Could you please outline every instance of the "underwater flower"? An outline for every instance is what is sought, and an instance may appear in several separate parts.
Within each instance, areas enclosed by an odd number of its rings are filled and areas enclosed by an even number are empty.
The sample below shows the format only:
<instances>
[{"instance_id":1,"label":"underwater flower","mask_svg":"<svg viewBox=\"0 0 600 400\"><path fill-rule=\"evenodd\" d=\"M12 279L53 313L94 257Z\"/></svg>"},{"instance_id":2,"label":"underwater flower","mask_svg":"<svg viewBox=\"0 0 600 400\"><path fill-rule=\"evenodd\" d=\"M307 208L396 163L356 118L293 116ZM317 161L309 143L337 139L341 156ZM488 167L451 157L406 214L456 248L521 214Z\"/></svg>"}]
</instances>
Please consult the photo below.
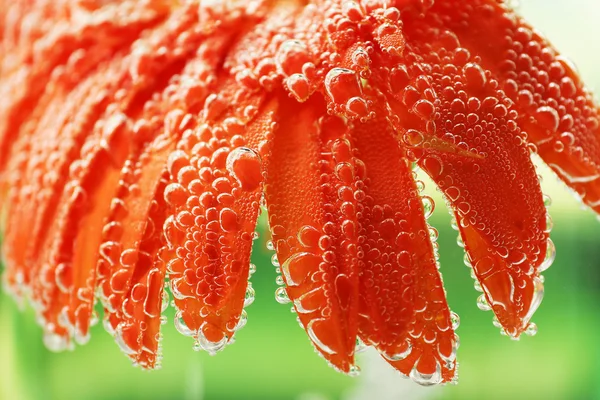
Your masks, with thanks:
<instances>
[{"instance_id":1,"label":"underwater flower","mask_svg":"<svg viewBox=\"0 0 600 400\"><path fill-rule=\"evenodd\" d=\"M244 307L253 301L250 256L257 219L263 206L267 210L276 264L284 284L275 294L280 302L291 302L315 349L336 369L349 374L357 373L354 356L358 346L373 346L393 367L424 386L457 380L458 317L449 311L439 269L435 231L426 221L434 206L412 169L417 166L427 173L446 197L466 252L465 258L482 293L477 305L494 312L497 325L512 339L537 330L531 318L543 298L543 272L553 262L555 249L549 237L551 225L531 155L536 152L593 210L600 211L600 151L598 110L572 65L501 0L410 0L202 1L0 0L0 161L4 231L5 287L18 299L27 298L34 307L50 350L63 350L88 341L97 299L104 308L103 325L134 363L148 369L160 367L162 314L172 301L178 331L195 339L195 347L213 353L222 350L246 322Z\"/></svg>"}]
</instances>

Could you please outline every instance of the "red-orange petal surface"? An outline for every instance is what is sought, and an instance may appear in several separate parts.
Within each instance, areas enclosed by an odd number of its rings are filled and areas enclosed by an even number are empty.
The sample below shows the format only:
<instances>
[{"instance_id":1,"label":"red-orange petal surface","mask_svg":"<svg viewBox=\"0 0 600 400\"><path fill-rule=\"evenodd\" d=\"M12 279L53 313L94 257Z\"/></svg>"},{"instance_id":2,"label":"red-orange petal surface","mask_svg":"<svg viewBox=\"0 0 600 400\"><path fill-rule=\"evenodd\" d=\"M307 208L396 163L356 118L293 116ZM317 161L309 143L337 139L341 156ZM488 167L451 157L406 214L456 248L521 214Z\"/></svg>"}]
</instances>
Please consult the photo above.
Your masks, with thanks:
<instances>
[{"instance_id":1,"label":"red-orange petal surface","mask_svg":"<svg viewBox=\"0 0 600 400\"><path fill-rule=\"evenodd\" d=\"M104 307L104 325L135 364L151 369L160 367L162 314L172 292L178 331L195 339L195 348L214 353L224 348L246 321L245 307L253 301L254 291L248 282L254 229L262 204L266 206L278 265L285 285L276 291L280 302L292 301L299 320L317 350L334 368L351 375L358 372L354 357L358 340L375 347L395 369L424 385L456 381L457 317L448 309L436 252L437 231L425 222L433 206L411 169L414 163L426 172L441 190L451 208L481 295L479 305L493 310L504 332L516 339L527 329L544 292L540 273L551 264L554 253L543 198L530 155L535 151L594 211L600 211L600 113L570 63L501 0L438 0L186 1L0 0L0 191L4 229L5 283L17 298L30 298L45 330L46 346L57 351L88 340L98 298Z\"/></svg>"}]
</instances>

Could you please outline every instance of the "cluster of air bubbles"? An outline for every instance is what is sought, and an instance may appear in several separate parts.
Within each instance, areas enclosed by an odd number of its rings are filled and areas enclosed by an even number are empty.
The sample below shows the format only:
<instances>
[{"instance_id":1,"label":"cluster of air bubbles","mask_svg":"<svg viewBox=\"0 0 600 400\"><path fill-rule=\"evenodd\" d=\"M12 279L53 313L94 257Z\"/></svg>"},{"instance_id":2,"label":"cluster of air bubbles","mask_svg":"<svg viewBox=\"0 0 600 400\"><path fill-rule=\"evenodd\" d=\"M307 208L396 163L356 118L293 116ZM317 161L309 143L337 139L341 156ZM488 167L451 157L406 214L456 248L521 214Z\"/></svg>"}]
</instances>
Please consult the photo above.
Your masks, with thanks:
<instances>
[{"instance_id":1,"label":"cluster of air bubbles","mask_svg":"<svg viewBox=\"0 0 600 400\"><path fill-rule=\"evenodd\" d=\"M446 368L451 369L454 362L455 374L450 383L454 385L458 384L458 362L456 359L457 352L460 345L460 338L456 332L460 325L460 318L458 314L454 312L451 312L450 317L452 328L454 332L452 351L449 356L442 356L442 358L446 364Z\"/></svg>"},{"instance_id":2,"label":"cluster of air bubbles","mask_svg":"<svg viewBox=\"0 0 600 400\"><path fill-rule=\"evenodd\" d=\"M415 363L412 369L409 374L409 377L416 383L422 386L431 386L439 384L442 382L442 373L441 366L438 360L436 360L436 367L433 373L422 373L418 368L419 363L420 359L415 362Z\"/></svg>"},{"instance_id":3,"label":"cluster of air bubbles","mask_svg":"<svg viewBox=\"0 0 600 400\"><path fill-rule=\"evenodd\" d=\"M435 208L435 201L429 196L424 194L425 186L424 182L415 178L415 182L420 195L423 206L423 210L425 219L429 219L433 213ZM440 269L439 254L439 243L437 242L439 235L438 230L431 226L427 221L428 232L429 236L432 246L437 269ZM413 172L414 176L417 173Z\"/></svg>"},{"instance_id":4,"label":"cluster of air bubbles","mask_svg":"<svg viewBox=\"0 0 600 400\"><path fill-rule=\"evenodd\" d=\"M283 304L288 304L292 302L288 296L285 286L285 283L283 278L281 269L281 265L278 259L276 252L274 252L271 257L271 264L275 267L276 277L275 281L278 287L275 291L275 299L278 303ZM271 251L275 251L275 247L272 241L270 239L266 244L267 250ZM292 312L294 309L292 306Z\"/></svg>"},{"instance_id":5,"label":"cluster of air bubbles","mask_svg":"<svg viewBox=\"0 0 600 400\"><path fill-rule=\"evenodd\" d=\"M436 369L433 373L425 374L419 371L417 361L408 376L415 382L423 386L429 386L442 383L441 364L436 360ZM418 178L419 170L418 164L413 163L413 176L418 191L422 201L425 218L429 219L433 213L435 208L435 202L432 197L425 195L425 183ZM459 336L455 332L454 336L452 353L448 356L439 354L447 369L458 368L458 363L456 360L456 355L460 342ZM439 255L438 230L427 223L429 236L433 249L437 268L440 269ZM394 361L404 359L410 355L412 349L410 341L407 341L408 345L405 351L392 356L386 356L387 359ZM460 318L458 314L451 311L450 316L451 327L454 332L459 328L460 322ZM450 383L453 384L458 384L458 373L455 374ZM451 207L443 193L441 193L449 211ZM458 230L455 219L453 217L453 229ZM440 271L440 278L442 278Z\"/></svg>"},{"instance_id":6,"label":"cluster of air bubbles","mask_svg":"<svg viewBox=\"0 0 600 400\"><path fill-rule=\"evenodd\" d=\"M157 370L162 368L163 352L163 335L160 331L156 334L157 346L156 357L154 367ZM161 322L162 324L162 320L161 318Z\"/></svg>"},{"instance_id":7,"label":"cluster of air bubbles","mask_svg":"<svg viewBox=\"0 0 600 400\"><path fill-rule=\"evenodd\" d=\"M247 323L248 318L246 308L250 306L254 302L255 298L255 291L252 284L250 280L252 276L256 271L256 265L252 263L249 264L248 282L244 299L244 303L243 308L237 323L233 330L237 332L244 327ZM234 337L232 337L229 343L233 343ZM256 236L253 237L255 241L258 237L255 231Z\"/></svg>"},{"instance_id":8,"label":"cluster of air bubbles","mask_svg":"<svg viewBox=\"0 0 600 400\"><path fill-rule=\"evenodd\" d=\"M175 315L174 322L175 327L179 333L185 336L193 337L195 341L194 342L193 349L196 351L204 350L211 355L215 354L226 346L228 341L227 335L224 335L222 339L217 342L213 342L208 340L205 335L203 329L205 326L206 322L196 331L189 328L184 320L182 311L178 310Z\"/></svg>"},{"instance_id":9,"label":"cluster of air bubbles","mask_svg":"<svg viewBox=\"0 0 600 400\"><path fill-rule=\"evenodd\" d=\"M543 298L544 288L543 286L545 279L542 273L548 269L553 263L556 257L556 249L552 239L548 237L546 245L546 253L544 254L544 258L537 270L537 274L534 280L534 296L529 314L532 314L539 306ZM546 233L549 235L553 227L553 222L548 210L552 203L551 199L548 195L544 194L543 197L544 204L546 208ZM526 318L527 326L524 333L529 336L534 336L537 332L537 326L534 322L530 322L528 318Z\"/></svg>"},{"instance_id":10,"label":"cluster of air bubbles","mask_svg":"<svg viewBox=\"0 0 600 400\"><path fill-rule=\"evenodd\" d=\"M474 289L480 293L476 300L476 304L479 309L483 311L492 311L492 308L485 294L480 282L475 273L471 259L467 251L464 252L463 261L464 265L469 268L471 277L474 283ZM459 230L459 223L454 215L452 216L451 223L451 228L459 232L457 239L457 244L462 248L466 247ZM495 315L493 318L493 325L500 329L500 333L505 336L509 336L508 335ZM528 327L525 333L529 335L534 335L538 328L532 328L531 331ZM530 323L529 326L535 327L535 323ZM552 243L549 239L549 247Z\"/></svg>"},{"instance_id":11,"label":"cluster of air bubbles","mask_svg":"<svg viewBox=\"0 0 600 400\"><path fill-rule=\"evenodd\" d=\"M214 355L223 350L226 346L235 342L235 334L247 324L248 318L246 308L254 302L255 298L255 291L250 280L251 276L256 272L256 265L249 263L248 283L246 289L242 311L234 326L227 325L227 329L233 331L233 336L223 334L222 338L216 341L209 340L204 332L205 329L212 329L208 322L204 322L197 331L190 329L185 322L183 318L183 313L180 309L176 313L174 321L175 327L180 334L194 338L193 351L205 351L210 355ZM168 294L163 299L163 313L169 303ZM200 317L208 316L208 310L203 307L200 311ZM166 323L166 318L161 317L161 323ZM174 301L170 304L176 308Z\"/></svg>"},{"instance_id":12,"label":"cluster of air bubbles","mask_svg":"<svg viewBox=\"0 0 600 400\"><path fill-rule=\"evenodd\" d=\"M170 298L169 291L170 285L166 282L165 282L162 293L161 306L161 315L160 319L161 325L165 325L167 323L167 319L166 315L164 315L165 312L168 308L171 303Z\"/></svg>"},{"instance_id":13,"label":"cluster of air bubbles","mask_svg":"<svg viewBox=\"0 0 600 400\"><path fill-rule=\"evenodd\" d=\"M49 326L45 331L43 337L43 342L47 349L54 352L61 352L67 350L73 350L74 348L73 343L69 341L66 337L59 335L53 332L52 326Z\"/></svg>"},{"instance_id":14,"label":"cluster of air bubbles","mask_svg":"<svg viewBox=\"0 0 600 400\"><path fill-rule=\"evenodd\" d=\"M370 102L364 99L361 75L350 69L336 67L331 69L325 77L324 86L330 101L327 111L331 114L343 115L347 118L358 119L362 122L366 122L369 119L375 117L375 113L370 109ZM358 58L362 58L359 53Z\"/></svg>"},{"instance_id":15,"label":"cluster of air bubbles","mask_svg":"<svg viewBox=\"0 0 600 400\"><path fill-rule=\"evenodd\" d=\"M418 368L418 360L409 374L409 377L415 382L423 386L429 386L438 384L442 382L442 369L440 363L436 359L436 369L433 373L425 374L420 372ZM418 179L418 165L414 163L413 172L413 176L422 201L425 218L429 219L433 213L435 208L435 202L432 197L425 195L425 185L422 181ZM440 354L446 368L451 369L455 366L458 369L458 364L456 360L456 355L460 342L459 336L455 333L453 343L452 353L448 356ZM429 236L433 249L437 268L440 269L439 255L438 230L427 223ZM403 359L409 356L412 350L410 342L408 342L408 347L403 353L387 357L390 361ZM454 332L459 328L460 322L460 318L458 314L451 311L450 316L451 327ZM453 384L458 384L458 373L456 373L450 383ZM449 210L452 210L446 198L442 195ZM454 217L453 224L456 224ZM440 278L443 278L440 271Z\"/></svg>"},{"instance_id":16,"label":"cluster of air bubbles","mask_svg":"<svg viewBox=\"0 0 600 400\"><path fill-rule=\"evenodd\" d=\"M471 277L474 283L474 289L481 294L477 297L476 304L479 309L483 311L491 311L492 309L491 305L490 305L482 287L479 281L476 276L473 268L472 261L467 251L465 251L463 257L463 262L466 267L469 268ZM457 223L456 217L452 216L451 225L454 230L459 231L458 221ZM460 247L464 248L464 243L460 234L460 232L457 237L457 243ZM494 322L494 326L501 326L495 322ZM494 317L494 321L497 321L497 317ZM503 329L500 331L503 332Z\"/></svg>"}]
</instances>

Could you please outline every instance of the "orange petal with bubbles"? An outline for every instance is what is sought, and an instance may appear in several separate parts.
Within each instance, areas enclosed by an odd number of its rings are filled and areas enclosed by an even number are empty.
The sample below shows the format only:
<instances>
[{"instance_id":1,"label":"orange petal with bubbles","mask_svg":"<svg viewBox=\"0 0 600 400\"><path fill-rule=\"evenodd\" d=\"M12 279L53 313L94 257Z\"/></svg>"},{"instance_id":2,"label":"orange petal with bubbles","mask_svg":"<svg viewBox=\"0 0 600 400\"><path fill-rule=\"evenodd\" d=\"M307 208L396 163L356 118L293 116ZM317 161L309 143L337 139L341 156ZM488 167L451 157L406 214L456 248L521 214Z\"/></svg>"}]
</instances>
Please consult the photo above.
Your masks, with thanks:
<instances>
[{"instance_id":1,"label":"orange petal with bubbles","mask_svg":"<svg viewBox=\"0 0 600 400\"><path fill-rule=\"evenodd\" d=\"M273 241L289 296L301 322L318 352L338 370L348 373L354 372L354 353L357 331L358 286L357 203L362 195L353 176L353 170L360 167L354 164L352 149L346 134L347 128L341 119L326 117L324 102L317 95L298 107L289 100L281 100L281 111L278 116L278 126L269 144L270 157L267 164L265 192Z\"/></svg>"},{"instance_id":2,"label":"orange petal with bubbles","mask_svg":"<svg viewBox=\"0 0 600 400\"><path fill-rule=\"evenodd\" d=\"M128 46L140 36L141 31L155 25L165 18L170 9L166 1L147 2L144 6L130 2L99 4L92 10L70 10L57 7L43 7L36 13L28 14L30 25L47 26L47 18L56 18L56 24L52 32L40 38L34 36L29 44L15 44L20 51L17 55L12 54L2 75L8 77L1 88L0 113L4 116L0 121L0 168L5 168L12 145L19 136L20 128L27 119L42 96L51 77L58 77L60 83L72 89L91 67L95 67L99 55L103 57L114 54L117 49ZM11 64L19 65L28 62L31 67L26 69L10 68ZM34 28L33 35L41 33Z\"/></svg>"},{"instance_id":3,"label":"orange petal with bubbles","mask_svg":"<svg viewBox=\"0 0 600 400\"><path fill-rule=\"evenodd\" d=\"M449 311L437 262L437 232L425 222L433 207L410 168L416 164L429 175L449 201L480 295L479 307L493 309L504 332L514 338L535 330L530 321L543 296L542 272L554 258L542 193L529 155L535 151L595 210L600 212L600 113L572 66L501 0L237 1L0 1L0 198L4 215L5 282L18 299L29 298L45 331L45 342L51 350L69 349L88 340L96 298L103 302L105 327L135 364L148 369L160 367L162 313L168 304L165 280L173 294L177 329L212 354L224 348L246 321L245 307L253 301L254 291L248 282L253 237L261 205L265 203L284 286L276 291L279 302L290 301L316 350L336 369L354 376L357 338L377 349L394 368L423 385L456 381L457 316Z\"/></svg>"},{"instance_id":4,"label":"orange petal with bubbles","mask_svg":"<svg viewBox=\"0 0 600 400\"><path fill-rule=\"evenodd\" d=\"M376 110L377 118L364 123L358 123L352 132L352 141L355 145L364 173L363 182L365 195L359 206L361 215L359 236L364 257L359 262L360 278L359 334L365 343L374 345L387 361L406 375L425 385L451 381L455 378L457 344L431 240L431 235L435 239L436 231L429 227L425 221L423 204L407 159L396 141L381 104Z\"/></svg>"},{"instance_id":5,"label":"orange petal with bubbles","mask_svg":"<svg viewBox=\"0 0 600 400\"><path fill-rule=\"evenodd\" d=\"M162 309L167 304L163 290L167 262L175 255L166 247L162 229L169 215L163 192L170 180L169 167L176 168L170 160L177 159L176 145L184 133L189 134L196 126L196 119L185 111L193 110L204 101L211 87L206 84L195 84L192 88L182 85L173 93L164 96L164 103L161 108L167 110L164 123L153 128L157 132L164 131L143 147L138 154L131 156L121 171L120 188L112 202L110 215L104 227L98 267L98 284L105 309L105 326L113 333L122 350L144 368L157 368L160 364L159 333ZM203 56L189 61L181 74L184 81L194 82L201 77L207 78L216 74L216 67L222 61L224 45L227 41L225 36L210 39L200 45L200 52ZM193 88L194 99L188 97ZM70 307L76 309L76 304Z\"/></svg>"},{"instance_id":6,"label":"orange petal with bubbles","mask_svg":"<svg viewBox=\"0 0 600 400\"><path fill-rule=\"evenodd\" d=\"M399 137L408 152L431 177L443 192L454 209L459 229L476 276L488 301L506 332L516 338L526 329L543 293L537 276L546 252L546 214L536 172L530 160L525 136L516 124L517 112L510 109L512 102L498 88L498 81L491 77L459 43L453 33L427 20L418 20L406 25L407 44L403 62L392 69L390 86L400 89L390 93L390 103L399 117Z\"/></svg>"},{"instance_id":7,"label":"orange petal with bubbles","mask_svg":"<svg viewBox=\"0 0 600 400\"><path fill-rule=\"evenodd\" d=\"M443 0L436 3L434 10L442 16L445 24L453 29L457 36L477 55L481 57L481 64L498 77L500 86L514 102L519 114L518 123L529 135L528 139L536 148L541 157L565 183L576 191L585 203L596 212L600 212L600 113L589 91L584 87L572 62L559 54L543 36L504 5L490 0L481 0L470 2L460 2Z\"/></svg>"},{"instance_id":8,"label":"orange petal with bubbles","mask_svg":"<svg viewBox=\"0 0 600 400\"><path fill-rule=\"evenodd\" d=\"M112 201L118 190L122 167L131 151L135 152L140 143L152 137L152 127L142 123L134 124L139 118L142 122L149 120L151 112L160 112L155 101L150 98L155 91L161 92L173 74L181 70L187 51L164 55L157 51L144 57L144 69L138 70L139 57L129 57L116 74L108 77L105 85L110 100L103 106L113 114L103 114L86 136L83 129L62 132L74 135L69 143L72 147L64 145L58 146L57 153L66 153L66 157L60 159L71 166L54 188L58 192L41 202L42 218L52 221L52 229L42 231L40 242L34 244L33 252L40 274L33 286L33 298L41 303L41 312L44 320L52 323L47 326L55 327L65 343L69 340L68 336L73 335L79 341L85 341L87 326L80 322L90 319L95 285L95 269L102 237L102 226L114 205ZM171 40L173 36L186 31L195 24L196 18L189 12L183 16L179 13L172 15L177 24L166 24L155 32L152 38L157 49ZM58 277L69 285L66 290L61 289L57 279L50 279L50 285L45 282L48 275ZM187 35L188 40L198 42L198 36ZM116 93L117 88L127 95L121 96ZM44 235L49 232L57 233L52 237ZM82 135L84 140L75 139Z\"/></svg>"},{"instance_id":9,"label":"orange petal with bubbles","mask_svg":"<svg viewBox=\"0 0 600 400\"><path fill-rule=\"evenodd\" d=\"M276 102L266 102L262 95L234 96L237 92L237 83L228 79L218 94L208 98L203 109L199 127L183 137L178 146L178 151L170 155L169 162L170 179L164 193L169 209L169 215L164 228L169 250L174 254L168 265L171 288L177 309L176 326L181 333L195 338L199 347L213 354L222 349L232 340L233 336L246 322L242 309L253 301L254 293L248 281L251 249L259 208L262 186L260 144L270 134L272 115L277 106ZM255 110L249 114L245 110Z\"/></svg>"}]
</instances>

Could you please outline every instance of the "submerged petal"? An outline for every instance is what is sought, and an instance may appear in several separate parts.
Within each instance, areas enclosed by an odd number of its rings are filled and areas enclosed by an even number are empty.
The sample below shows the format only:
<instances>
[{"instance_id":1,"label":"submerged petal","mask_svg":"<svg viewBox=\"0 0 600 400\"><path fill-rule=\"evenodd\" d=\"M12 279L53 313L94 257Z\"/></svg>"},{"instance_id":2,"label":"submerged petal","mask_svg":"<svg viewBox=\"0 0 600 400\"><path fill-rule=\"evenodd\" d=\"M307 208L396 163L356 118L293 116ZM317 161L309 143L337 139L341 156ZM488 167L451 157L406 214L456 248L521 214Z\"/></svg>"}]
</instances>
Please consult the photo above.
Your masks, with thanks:
<instances>
[{"instance_id":1,"label":"submerged petal","mask_svg":"<svg viewBox=\"0 0 600 400\"><path fill-rule=\"evenodd\" d=\"M584 87L572 62L557 52L541 33L530 26L505 5L491 0L480 0L467 2L444 0L437 2L433 10L438 18L455 33L466 46L481 57L481 64L497 76L499 87L513 100L515 109L519 112L518 122L541 157L567 185L576 191L584 203L596 212L600 211L600 113L590 92Z\"/></svg>"},{"instance_id":2,"label":"submerged petal","mask_svg":"<svg viewBox=\"0 0 600 400\"><path fill-rule=\"evenodd\" d=\"M359 333L365 343L374 345L393 366L419 383L425 385L451 381L455 378L456 340L431 239L436 239L434 231L425 221L423 204L408 161L393 135L391 126L385 117L385 111L381 106L375 108L378 117L365 123L358 123L352 132L352 140L355 145L364 170L364 200L360 202L359 235L360 251L365 255L359 262L361 282L360 290Z\"/></svg>"},{"instance_id":3,"label":"submerged petal","mask_svg":"<svg viewBox=\"0 0 600 400\"><path fill-rule=\"evenodd\" d=\"M171 258L168 265L174 299L181 321L179 332L195 337L201 347L211 353L221 350L241 326L242 308L253 300L252 288L248 281L252 239L258 217L262 178L260 174L261 158L257 150L259 143L270 135L272 115L276 102L264 102L262 96L251 97L245 101L233 100L235 82L229 82L229 89L221 92L217 98L206 100L222 103L224 113L216 118L210 117L206 107L198 128L183 137L178 146L179 152L172 155L170 161L170 180L164 194L168 204L170 215L165 224L165 233ZM259 111L251 115L243 115L246 107L252 107ZM234 109L227 110L229 103Z\"/></svg>"},{"instance_id":4,"label":"submerged petal","mask_svg":"<svg viewBox=\"0 0 600 400\"><path fill-rule=\"evenodd\" d=\"M54 232L56 236L45 236L32 251L34 258L44 273L33 286L33 297L41 302L43 317L57 328L74 332L76 338L86 336L87 326L76 327L76 320L90 319L95 285L95 268L102 239L102 225L115 206L112 200L117 194L122 169L130 152L134 152L145 141L148 127L137 121L144 121L159 106L150 96L163 90L172 75L180 70L185 52L168 55L157 52L145 58L146 75L132 72L139 61L134 57L129 58L117 74L109 78L107 85L112 95L105 106L107 111L95 124L83 141L74 141L74 148L60 148L72 157L65 160L69 169L66 180L56 186L59 200L48 208L44 217L53 219L52 228L44 232ZM166 24L152 36L156 49L171 40L172 36L188 30L195 20L182 9L172 17L179 19L178 24ZM57 284L44 282L44 274L58 275L57 270L66 264L65 278L70 284L66 293L59 293ZM80 300L88 305L79 310ZM69 302L73 302L74 308L64 308ZM58 315L63 315L59 321Z\"/></svg>"},{"instance_id":5,"label":"submerged petal","mask_svg":"<svg viewBox=\"0 0 600 400\"><path fill-rule=\"evenodd\" d=\"M532 308L536 307L536 275L546 252L546 212L536 173L531 162L525 136L516 124L517 112L511 109L512 103L498 87L498 81L478 64L478 59L471 57L468 50L462 47L454 34L433 21L418 19L405 23L407 40L403 63L393 68L390 76L392 89L388 95L391 107L398 115L398 135L408 154L427 172L442 191L454 210L460 232L476 276L501 324L509 335L517 337L527 328Z\"/></svg>"},{"instance_id":6,"label":"submerged petal","mask_svg":"<svg viewBox=\"0 0 600 400\"><path fill-rule=\"evenodd\" d=\"M225 347L247 320L243 308L253 302L255 292L249 283L251 247L261 205L265 205L285 287L278 288L278 298L292 301L299 320L318 352L336 369L354 376L359 371L354 358L356 340L374 346L393 367L422 385L456 381L457 316L448 309L439 269L435 231L425 222L433 207L410 168L415 163L432 177L450 205L481 295L480 306L492 308L505 332L514 338L535 326L529 323L543 296L542 276L554 254L539 181L529 155L536 151L595 211L600 210L599 111L569 62L499 0L431 0L188 2L159 1L1 2L0 35L0 189L5 219L4 251L7 267L4 279L17 298L30 298L45 330L45 344L55 351L88 341L97 297L104 307L104 325L135 364L147 368L160 368L162 313L169 303L167 287L173 293L177 330L196 339L195 347L213 354Z\"/></svg>"},{"instance_id":7,"label":"submerged petal","mask_svg":"<svg viewBox=\"0 0 600 400\"><path fill-rule=\"evenodd\" d=\"M362 194L353 176L354 168L351 149L346 137L346 127L342 120L324 115L325 105L319 98L313 98L298 108L289 100L282 101L277 128L269 145L270 154L266 168L266 182L265 191L271 231L289 297L293 302L299 318L316 348L335 368L347 373L352 372L354 367L354 352L357 330L358 278L357 239L357 201Z\"/></svg>"},{"instance_id":8,"label":"submerged petal","mask_svg":"<svg viewBox=\"0 0 600 400\"><path fill-rule=\"evenodd\" d=\"M173 249L169 249L162 228L168 225L169 209L165 194L170 180L177 179L177 171L173 168L181 168L181 162L186 161L186 156L176 149L181 138L196 128L197 120L190 113L202 103L212 88L210 84L195 84L191 87L184 85L170 85L164 91L161 102L151 109L152 114L163 110L165 119L154 124L145 125L142 133L150 142L131 155L122 168L118 192L112 201L110 214L104 226L98 266L98 285L100 289L100 297L105 307L105 326L116 335L121 348L139 364L146 368L153 368L159 366L159 330L163 308L169 303L162 304L167 295L163 290L167 263L174 257ZM194 82L202 77L208 82L215 81L216 67L222 60L228 34L204 40L198 51L199 56L188 62L176 82ZM194 91L195 97L190 101L189 97L190 90Z\"/></svg>"}]
</instances>

